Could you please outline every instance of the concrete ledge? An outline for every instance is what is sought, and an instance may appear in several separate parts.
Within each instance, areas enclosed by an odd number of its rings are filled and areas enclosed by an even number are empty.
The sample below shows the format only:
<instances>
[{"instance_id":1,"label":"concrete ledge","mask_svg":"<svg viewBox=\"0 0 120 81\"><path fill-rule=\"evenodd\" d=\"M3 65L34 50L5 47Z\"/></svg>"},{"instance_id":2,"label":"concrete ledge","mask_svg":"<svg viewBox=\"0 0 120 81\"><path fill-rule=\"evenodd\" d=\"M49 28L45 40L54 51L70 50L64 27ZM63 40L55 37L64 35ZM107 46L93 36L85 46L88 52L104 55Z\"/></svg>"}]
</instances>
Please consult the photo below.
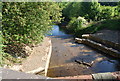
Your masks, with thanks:
<instances>
[{"instance_id":1,"label":"concrete ledge","mask_svg":"<svg viewBox=\"0 0 120 81\"><path fill-rule=\"evenodd\" d=\"M26 80L30 81L28 80L39 81L50 81L48 80L53 81L79 81L77 80L82 81L105 81L103 80L108 81L120 81L120 71L114 72L100 73L93 74L89 75L84 75L72 76L62 77L52 78L38 75L30 74L22 72L19 72L8 69L0 68L0 72L2 73L2 79L1 77L2 81L28 81Z\"/></svg>"},{"instance_id":2,"label":"concrete ledge","mask_svg":"<svg viewBox=\"0 0 120 81\"><path fill-rule=\"evenodd\" d=\"M52 44L50 39L49 43L50 41L50 46L48 54L48 56L45 68L45 76L47 76L47 74L49 66L51 56L52 50Z\"/></svg>"},{"instance_id":3,"label":"concrete ledge","mask_svg":"<svg viewBox=\"0 0 120 81\"><path fill-rule=\"evenodd\" d=\"M33 52L31 54L27 59L22 62L22 69L21 69L23 72L35 74L39 74L40 72L44 72L45 75L47 75L47 71L49 64L49 62L51 55L52 46L51 39L47 37L46 36L42 43L33 48Z\"/></svg>"},{"instance_id":4,"label":"concrete ledge","mask_svg":"<svg viewBox=\"0 0 120 81\"><path fill-rule=\"evenodd\" d=\"M94 48L107 54L108 55L110 55L117 58L120 58L120 52L111 48L105 46L99 43L97 43L88 39L87 38L84 42L84 44L88 45Z\"/></svg>"},{"instance_id":5,"label":"concrete ledge","mask_svg":"<svg viewBox=\"0 0 120 81\"><path fill-rule=\"evenodd\" d=\"M86 81L120 81L120 71L116 72L111 72L103 73L99 73L88 75L81 75L75 76L61 77L56 78L59 79L65 79L68 80L66 79L70 80L74 79L72 80L77 79L75 81L79 80Z\"/></svg>"},{"instance_id":6,"label":"concrete ledge","mask_svg":"<svg viewBox=\"0 0 120 81\"><path fill-rule=\"evenodd\" d=\"M42 76L38 75L30 74L22 72L19 72L8 69L0 68L0 69L2 72L2 79L48 79L49 77Z\"/></svg>"},{"instance_id":7,"label":"concrete ledge","mask_svg":"<svg viewBox=\"0 0 120 81\"><path fill-rule=\"evenodd\" d=\"M111 47L115 49L120 51L120 44L119 43L115 43L104 39L99 38L90 34L86 34L81 36L83 37L81 38L89 39L100 43L106 46Z\"/></svg>"},{"instance_id":8,"label":"concrete ledge","mask_svg":"<svg viewBox=\"0 0 120 81\"><path fill-rule=\"evenodd\" d=\"M85 39L81 39L77 38L76 40L78 43L82 43L90 46L94 48L107 54L117 58L120 58L120 52L119 51L112 48L106 46L100 43L98 43L94 41L87 39L89 38ZM101 38L101 40L102 40L102 39Z\"/></svg>"}]
</instances>

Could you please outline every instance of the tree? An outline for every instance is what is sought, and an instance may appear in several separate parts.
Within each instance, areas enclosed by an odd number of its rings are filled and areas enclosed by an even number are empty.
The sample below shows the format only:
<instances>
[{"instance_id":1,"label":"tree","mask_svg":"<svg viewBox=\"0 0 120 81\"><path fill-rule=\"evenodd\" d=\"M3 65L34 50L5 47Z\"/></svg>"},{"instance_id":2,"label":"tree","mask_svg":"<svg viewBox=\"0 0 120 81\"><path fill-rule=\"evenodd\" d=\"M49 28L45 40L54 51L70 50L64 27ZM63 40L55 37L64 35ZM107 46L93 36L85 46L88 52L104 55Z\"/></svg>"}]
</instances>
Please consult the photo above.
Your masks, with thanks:
<instances>
[{"instance_id":1,"label":"tree","mask_svg":"<svg viewBox=\"0 0 120 81\"><path fill-rule=\"evenodd\" d=\"M5 44L14 44L18 43L20 44L25 43L23 44L37 43L41 42L45 34L51 29L53 22L60 22L61 18L60 19L61 14L61 10L58 5L57 3L49 2L36 2L38 3L32 2L6 2L4 3L3 4L3 18L2 20L3 24L2 26L3 30L3 34L5 41L6 39Z\"/></svg>"},{"instance_id":2,"label":"tree","mask_svg":"<svg viewBox=\"0 0 120 81\"><path fill-rule=\"evenodd\" d=\"M24 58L28 56L28 54L26 54L24 49L23 47L27 45L30 46L40 43L43 39L45 34L47 34L48 31L52 29L52 26L54 22L60 22L62 14L61 16L61 12L63 10L59 7L58 3L50 2L16 2L5 2L3 3L2 14L2 30L4 42L4 46L5 44L6 46L4 49L6 53L8 53L14 57L22 57Z\"/></svg>"},{"instance_id":3,"label":"tree","mask_svg":"<svg viewBox=\"0 0 120 81\"><path fill-rule=\"evenodd\" d=\"M85 17L85 18L93 20L97 20L98 17L101 10L100 9L100 4L97 2L82 2L81 4L81 8L79 13L81 17L82 16Z\"/></svg>"},{"instance_id":4,"label":"tree","mask_svg":"<svg viewBox=\"0 0 120 81\"><path fill-rule=\"evenodd\" d=\"M120 18L120 2L119 0L118 7L118 14Z\"/></svg>"},{"instance_id":5,"label":"tree","mask_svg":"<svg viewBox=\"0 0 120 81\"><path fill-rule=\"evenodd\" d=\"M63 11L63 15L66 17L70 19L73 17L78 17L79 16L84 17L88 19L95 20L97 20L98 16L100 12L100 4L97 2L71 2L73 3L69 3L65 9Z\"/></svg>"}]
</instances>

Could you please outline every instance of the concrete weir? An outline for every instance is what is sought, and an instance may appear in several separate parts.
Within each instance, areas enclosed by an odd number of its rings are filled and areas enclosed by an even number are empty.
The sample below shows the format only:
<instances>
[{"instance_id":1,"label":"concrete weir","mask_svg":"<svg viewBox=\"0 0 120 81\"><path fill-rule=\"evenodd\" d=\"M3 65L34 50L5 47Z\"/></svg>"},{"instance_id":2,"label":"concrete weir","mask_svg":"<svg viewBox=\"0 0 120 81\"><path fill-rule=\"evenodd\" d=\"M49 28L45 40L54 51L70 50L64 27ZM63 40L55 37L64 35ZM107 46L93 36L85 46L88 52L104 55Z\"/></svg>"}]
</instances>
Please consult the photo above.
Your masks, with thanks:
<instances>
[{"instance_id":1,"label":"concrete weir","mask_svg":"<svg viewBox=\"0 0 120 81\"><path fill-rule=\"evenodd\" d=\"M54 26L54 28L51 32L52 34L48 36L51 38L52 46L52 52L50 60L49 67L47 72L47 76L50 77L54 78L61 77L67 77L71 76L73 79L73 76L88 75L96 73L100 73L111 72L120 71L119 63L120 63L118 59L110 57L111 56L107 55L105 55L106 50L105 49L104 53L95 50L89 46L87 46L89 44L97 49L100 48L100 51L102 51L104 49L99 47L101 46L102 45L106 46L106 49L109 48L108 53L107 53L108 55L110 51L109 50L111 50L110 47L95 41L91 40L87 38L81 38L83 39L77 38L76 37L76 42L82 43L84 44L81 44L75 43L74 36L70 35L67 34L59 30L59 26ZM114 53L112 50L112 53L111 54L118 52L120 52L116 49L114 49ZM95 46L96 44L99 44L99 46ZM93 44L94 42L95 44L95 45ZM86 42L86 45L85 44Z\"/></svg>"},{"instance_id":2,"label":"concrete weir","mask_svg":"<svg viewBox=\"0 0 120 81\"><path fill-rule=\"evenodd\" d=\"M39 81L37 80L42 81L79 81L77 80L84 81L120 81L120 71L114 72L100 73L93 74L89 75L84 75L72 76L62 77L52 78L39 75L30 74L22 72L19 72L8 69L0 68L0 72L2 73L1 80L4 81L19 81L17 80L22 81L28 81L26 80Z\"/></svg>"},{"instance_id":3,"label":"concrete weir","mask_svg":"<svg viewBox=\"0 0 120 81\"><path fill-rule=\"evenodd\" d=\"M37 46L33 48L33 50L30 56L22 62L22 66L21 70L24 72L34 74L41 74L45 76L47 75L47 72L48 68L51 55L52 50L52 46L51 39L47 37L45 37L43 42Z\"/></svg>"},{"instance_id":4,"label":"concrete weir","mask_svg":"<svg viewBox=\"0 0 120 81\"><path fill-rule=\"evenodd\" d=\"M85 34L81 36L83 37L81 38L75 38L75 40L76 42L85 44L90 46L100 51L104 52L104 53L112 56L118 58L120 58L120 44L119 43L115 43L107 40L101 39L97 37L93 36L89 34Z\"/></svg>"}]
</instances>

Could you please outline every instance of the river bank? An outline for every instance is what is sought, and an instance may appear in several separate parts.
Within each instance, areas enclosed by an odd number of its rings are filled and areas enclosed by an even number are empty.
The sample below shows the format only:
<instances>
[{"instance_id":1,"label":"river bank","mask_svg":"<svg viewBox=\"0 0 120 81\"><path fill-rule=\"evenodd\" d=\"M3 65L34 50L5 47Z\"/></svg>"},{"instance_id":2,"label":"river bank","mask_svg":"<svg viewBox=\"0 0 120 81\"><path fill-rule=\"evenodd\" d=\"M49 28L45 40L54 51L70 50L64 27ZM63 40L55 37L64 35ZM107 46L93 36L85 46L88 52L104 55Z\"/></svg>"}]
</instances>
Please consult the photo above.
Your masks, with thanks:
<instances>
[{"instance_id":1,"label":"river bank","mask_svg":"<svg viewBox=\"0 0 120 81\"><path fill-rule=\"evenodd\" d=\"M52 48L51 39L47 37L45 37L43 41L44 42L42 42L39 44L38 44L31 48L27 46L26 48L26 52L30 53L28 57L23 60L22 61L20 64L17 64L17 63L11 66L7 67L5 67L13 70L18 71L19 71L27 73L35 74L44 75L45 76L47 72L48 67L51 54L51 48L52 50L51 46Z\"/></svg>"}]
</instances>

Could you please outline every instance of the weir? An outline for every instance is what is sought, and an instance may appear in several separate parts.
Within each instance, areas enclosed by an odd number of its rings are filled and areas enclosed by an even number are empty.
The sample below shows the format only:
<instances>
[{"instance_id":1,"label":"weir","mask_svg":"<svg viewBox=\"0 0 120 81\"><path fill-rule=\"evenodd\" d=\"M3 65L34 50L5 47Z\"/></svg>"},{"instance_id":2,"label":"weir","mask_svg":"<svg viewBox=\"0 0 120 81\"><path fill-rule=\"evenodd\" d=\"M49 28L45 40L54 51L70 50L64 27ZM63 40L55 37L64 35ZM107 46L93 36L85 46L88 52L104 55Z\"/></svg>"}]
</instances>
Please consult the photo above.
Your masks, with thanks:
<instances>
[{"instance_id":1,"label":"weir","mask_svg":"<svg viewBox=\"0 0 120 81\"><path fill-rule=\"evenodd\" d=\"M51 38L52 42L52 52L48 69L47 76L50 77L61 77L72 76L83 75L96 73L111 72L120 71L120 67L119 65L120 61L119 60L114 58L110 56L105 54L105 53L98 51L86 45L82 44L75 43L74 37L71 35L65 34L65 32L61 31L59 27L60 26L54 25L50 35L48 36ZM90 67L86 65L83 64L85 63L89 64L93 62L92 66ZM82 62L81 64L74 61L77 61L75 60Z\"/></svg>"}]
</instances>

